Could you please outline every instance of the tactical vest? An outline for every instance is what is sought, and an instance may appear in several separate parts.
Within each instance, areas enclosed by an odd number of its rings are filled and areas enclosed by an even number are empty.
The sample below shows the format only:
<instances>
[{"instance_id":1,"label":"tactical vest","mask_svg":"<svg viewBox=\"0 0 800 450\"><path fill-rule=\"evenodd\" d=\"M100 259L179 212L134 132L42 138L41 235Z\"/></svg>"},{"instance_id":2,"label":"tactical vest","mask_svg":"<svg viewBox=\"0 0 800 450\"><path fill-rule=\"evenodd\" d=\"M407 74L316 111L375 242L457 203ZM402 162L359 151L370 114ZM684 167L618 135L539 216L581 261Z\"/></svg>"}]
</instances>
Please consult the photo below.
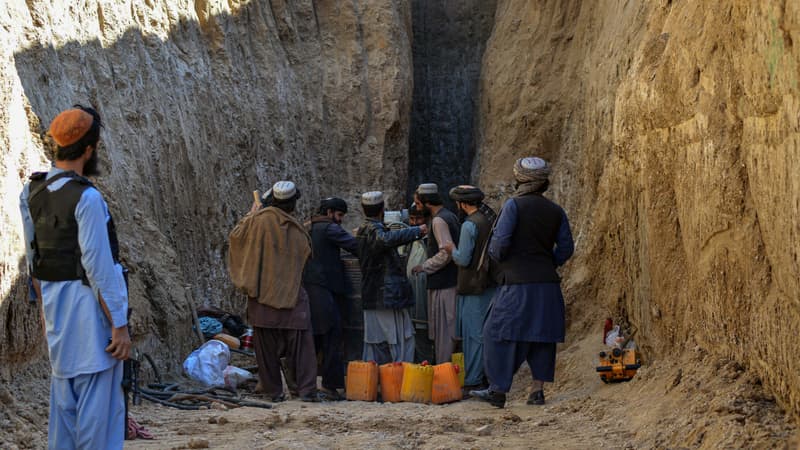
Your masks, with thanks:
<instances>
[{"instance_id":1,"label":"tactical vest","mask_svg":"<svg viewBox=\"0 0 800 450\"><path fill-rule=\"evenodd\" d=\"M34 173L30 178L28 204L35 231L33 246L32 276L40 280L51 281L61 281L82 280L84 284L89 285L87 276L81 262L81 251L78 238L78 225L75 215L75 210L84 190L95 186L88 180L72 171L62 172L46 180L47 173L42 172ZM113 219L109 219L107 226L112 256L115 263L119 263L119 247ZM51 183L63 178L71 179L59 189L53 192L46 189Z\"/></svg>"},{"instance_id":2,"label":"tactical vest","mask_svg":"<svg viewBox=\"0 0 800 450\"><path fill-rule=\"evenodd\" d=\"M307 266L304 281L306 283L322 286L337 294L343 295L348 293L348 289L345 278L343 264L341 260L339 247L333 243L327 238L326 231L333 222L329 220L323 220L312 223L310 232L312 243L313 254Z\"/></svg>"},{"instance_id":3,"label":"tactical vest","mask_svg":"<svg viewBox=\"0 0 800 450\"><path fill-rule=\"evenodd\" d=\"M531 194L511 199L516 203L517 211L517 222L512 235L510 246L506 258L498 264L498 283L503 285L554 282L561 282L556 270L556 266L553 253L558 234L563 218L563 212L559 206L538 194Z\"/></svg>"},{"instance_id":4,"label":"tactical vest","mask_svg":"<svg viewBox=\"0 0 800 450\"><path fill-rule=\"evenodd\" d=\"M469 266L465 267L458 267L458 274L457 293L461 295L480 295L493 284L489 272L489 258L488 253L481 262L482 253L488 243L491 233L492 225L482 212L477 211L467 217L466 221L474 223L477 229L477 235L475 245Z\"/></svg>"},{"instance_id":5,"label":"tactical vest","mask_svg":"<svg viewBox=\"0 0 800 450\"><path fill-rule=\"evenodd\" d=\"M432 290L445 289L457 286L458 269L454 262L450 261L448 264L435 273L427 275L427 289ZM447 209L443 208L433 217L438 217L444 220L448 227L452 239L454 243L458 243L460 228L457 216ZM436 239L431 225L427 247L427 255L429 258L435 255L439 250L439 244Z\"/></svg>"}]
</instances>

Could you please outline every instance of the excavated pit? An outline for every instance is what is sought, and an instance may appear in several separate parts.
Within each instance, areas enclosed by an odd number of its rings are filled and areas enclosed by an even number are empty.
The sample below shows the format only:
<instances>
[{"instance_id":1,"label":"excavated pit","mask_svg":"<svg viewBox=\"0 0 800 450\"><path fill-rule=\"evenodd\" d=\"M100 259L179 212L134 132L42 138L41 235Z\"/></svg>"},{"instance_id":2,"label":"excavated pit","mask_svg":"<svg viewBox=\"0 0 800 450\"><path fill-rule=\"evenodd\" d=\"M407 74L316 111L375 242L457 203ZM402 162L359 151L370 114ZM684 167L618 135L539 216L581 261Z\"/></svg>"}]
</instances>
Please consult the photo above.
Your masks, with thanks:
<instances>
[{"instance_id":1,"label":"excavated pit","mask_svg":"<svg viewBox=\"0 0 800 450\"><path fill-rule=\"evenodd\" d=\"M548 388L548 406L538 411L525 406L527 370L520 371L505 412L470 401L447 406L337 404L308 407L291 401L264 415L248 409L191 414L144 405L134 411L161 439L130 448L186 447L194 436L220 449L274 446L357 447L372 441L388 447L518 447L579 448L593 447L792 448L799 444L796 423L800 410L800 347L794 336L800 319L800 152L797 73L800 9L794 3L731 0L716 4L679 1L598 3L564 0L542 2L379 0L340 3L305 0L86 2L61 10L43 0L9 0L0 10L0 192L0 439L0 448L41 448L46 435L48 365L36 307L28 302L17 195L28 173L48 167L45 127L59 111L77 102L95 104L107 123L100 157L108 173L98 181L115 216L123 242L122 255L130 270L135 344L173 374L194 344L188 308L204 302L240 311L244 302L226 280L226 234L249 207L252 191L284 177L300 181L303 215L324 195L342 194L356 212L358 192L379 188L387 192L390 209L406 206L417 183L432 180L445 189L470 180L487 190L491 205L498 207L511 191L511 162L533 152L552 160L555 172L549 195L567 209L578 251L562 273L569 323L567 342L560 347L556 383ZM594 372L601 320L610 315L635 324L646 365L631 383L603 386ZM221 414L230 420L227 428L206 423Z\"/></svg>"},{"instance_id":2,"label":"excavated pit","mask_svg":"<svg viewBox=\"0 0 800 450\"><path fill-rule=\"evenodd\" d=\"M414 85L409 142L408 162L409 168L408 188L409 196L420 183L435 182L445 192L455 185L470 183L476 148L479 80L484 49L491 33L496 5L494 0L487 1L475 0L456 2L448 1L442 2L418 0L412 2L414 40L412 46L414 69Z\"/></svg>"}]
</instances>

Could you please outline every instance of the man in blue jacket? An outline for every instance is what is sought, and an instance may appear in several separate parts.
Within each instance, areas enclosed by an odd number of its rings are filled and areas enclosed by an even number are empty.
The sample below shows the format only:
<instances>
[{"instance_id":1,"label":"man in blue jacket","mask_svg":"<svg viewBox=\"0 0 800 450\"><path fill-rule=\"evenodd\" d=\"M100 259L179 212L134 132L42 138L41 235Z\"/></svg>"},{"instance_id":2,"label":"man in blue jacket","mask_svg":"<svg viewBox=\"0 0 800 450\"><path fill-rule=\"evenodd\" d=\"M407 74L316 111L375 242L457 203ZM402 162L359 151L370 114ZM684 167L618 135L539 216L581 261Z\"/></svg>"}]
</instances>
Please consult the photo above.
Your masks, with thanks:
<instances>
[{"instance_id":1,"label":"man in blue jacket","mask_svg":"<svg viewBox=\"0 0 800 450\"><path fill-rule=\"evenodd\" d=\"M303 283L310 299L311 317L316 349L322 356L322 365L321 369L322 383L321 393L330 400L343 400L337 389L344 389L344 357L342 343L342 313L338 300L349 293L344 267L340 257L340 248L357 257L357 243L354 237L342 228L341 224L348 209L347 203L341 198L332 197L321 200L319 215L312 217L309 232L312 242L313 254L306 267Z\"/></svg>"},{"instance_id":2,"label":"man in blue jacket","mask_svg":"<svg viewBox=\"0 0 800 450\"><path fill-rule=\"evenodd\" d=\"M381 364L400 361L413 362L415 350L414 329L408 309L414 305L410 284L406 276L402 261L396 248L421 238L428 231L425 225L398 230L389 230L383 225L384 199L382 192L375 191L362 194L361 202L367 220L359 227L356 235L362 279L361 294L364 313L364 350L363 359Z\"/></svg>"},{"instance_id":3,"label":"man in blue jacket","mask_svg":"<svg viewBox=\"0 0 800 450\"><path fill-rule=\"evenodd\" d=\"M122 388L123 368L122 362L128 358L131 344L127 326L128 299L113 221L102 195L86 177L97 175L97 151L101 122L99 114L92 108L77 106L61 113L52 121L49 132L56 145L54 166L47 172L35 173L20 195L20 209L23 221L28 266L36 292L42 303L51 367L50 405L48 447L61 449L84 448L119 449L123 447L125 424L125 406Z\"/></svg>"}]
</instances>

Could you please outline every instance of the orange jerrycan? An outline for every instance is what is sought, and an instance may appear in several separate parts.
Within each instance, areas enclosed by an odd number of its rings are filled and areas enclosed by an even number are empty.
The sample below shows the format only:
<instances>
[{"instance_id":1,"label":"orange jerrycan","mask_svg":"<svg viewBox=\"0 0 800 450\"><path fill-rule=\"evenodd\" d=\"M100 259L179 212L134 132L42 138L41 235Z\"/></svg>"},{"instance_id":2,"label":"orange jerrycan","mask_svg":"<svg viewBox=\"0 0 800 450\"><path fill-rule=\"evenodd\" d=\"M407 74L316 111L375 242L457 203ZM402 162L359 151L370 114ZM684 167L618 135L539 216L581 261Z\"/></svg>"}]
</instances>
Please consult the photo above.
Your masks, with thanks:
<instances>
[{"instance_id":1,"label":"orange jerrycan","mask_svg":"<svg viewBox=\"0 0 800 450\"><path fill-rule=\"evenodd\" d=\"M374 361L367 362L363 361L352 361L348 364L346 382L346 396L347 400L375 401L377 398L377 391L379 374L378 367Z\"/></svg>"},{"instance_id":2,"label":"orange jerrycan","mask_svg":"<svg viewBox=\"0 0 800 450\"><path fill-rule=\"evenodd\" d=\"M434 366L431 400L435 404L443 404L458 401L462 399L462 391L458 376L459 370L453 363L445 363Z\"/></svg>"},{"instance_id":3,"label":"orange jerrycan","mask_svg":"<svg viewBox=\"0 0 800 450\"><path fill-rule=\"evenodd\" d=\"M466 370L465 369L465 362L463 353L453 353L451 359L452 363L458 368L458 376L461 388L464 386Z\"/></svg>"},{"instance_id":4,"label":"orange jerrycan","mask_svg":"<svg viewBox=\"0 0 800 450\"><path fill-rule=\"evenodd\" d=\"M400 402L404 368L403 363L397 362L393 362L379 366L380 383L381 397L384 402Z\"/></svg>"},{"instance_id":5,"label":"orange jerrycan","mask_svg":"<svg viewBox=\"0 0 800 450\"><path fill-rule=\"evenodd\" d=\"M403 366L404 370L401 391L401 401L407 402L424 403L430 403L433 380L434 369L424 361L421 365L406 363Z\"/></svg>"}]
</instances>

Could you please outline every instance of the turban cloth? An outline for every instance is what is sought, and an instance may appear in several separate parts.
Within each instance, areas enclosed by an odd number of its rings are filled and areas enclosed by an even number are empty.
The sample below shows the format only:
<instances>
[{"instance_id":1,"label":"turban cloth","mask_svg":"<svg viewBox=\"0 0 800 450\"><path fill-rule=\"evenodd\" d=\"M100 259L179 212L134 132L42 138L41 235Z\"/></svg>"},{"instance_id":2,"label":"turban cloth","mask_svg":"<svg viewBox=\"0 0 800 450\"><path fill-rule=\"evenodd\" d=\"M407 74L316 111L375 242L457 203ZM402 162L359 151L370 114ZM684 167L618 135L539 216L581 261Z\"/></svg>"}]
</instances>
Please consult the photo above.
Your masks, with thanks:
<instances>
[{"instance_id":1,"label":"turban cloth","mask_svg":"<svg viewBox=\"0 0 800 450\"><path fill-rule=\"evenodd\" d=\"M469 185L462 185L454 187L450 190L449 195L452 200L458 202L479 202L483 200L484 194L479 188Z\"/></svg>"},{"instance_id":2,"label":"turban cloth","mask_svg":"<svg viewBox=\"0 0 800 450\"><path fill-rule=\"evenodd\" d=\"M523 195L539 191L548 181L551 170L551 165L543 159L536 157L519 158L515 163L513 170L515 179L519 185L516 192L517 195Z\"/></svg>"}]
</instances>

